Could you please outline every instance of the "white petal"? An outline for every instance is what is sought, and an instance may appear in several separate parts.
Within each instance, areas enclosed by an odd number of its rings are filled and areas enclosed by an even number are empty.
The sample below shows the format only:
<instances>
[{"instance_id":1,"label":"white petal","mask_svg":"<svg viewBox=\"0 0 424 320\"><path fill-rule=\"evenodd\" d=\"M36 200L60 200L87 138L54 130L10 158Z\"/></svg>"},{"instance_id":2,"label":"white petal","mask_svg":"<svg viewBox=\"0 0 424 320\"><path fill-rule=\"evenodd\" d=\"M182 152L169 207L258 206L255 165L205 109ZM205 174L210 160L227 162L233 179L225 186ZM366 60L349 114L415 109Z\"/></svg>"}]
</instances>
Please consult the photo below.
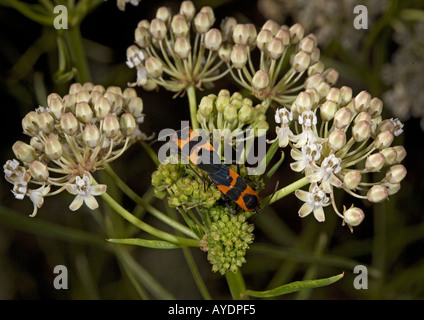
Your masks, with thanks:
<instances>
[{"instance_id":1,"label":"white petal","mask_svg":"<svg viewBox=\"0 0 424 320\"><path fill-rule=\"evenodd\" d=\"M324 211L322 207L318 207L313 210L314 215L317 220L317 221L322 222L326 221L325 220L325 216Z\"/></svg>"},{"instance_id":2,"label":"white petal","mask_svg":"<svg viewBox=\"0 0 424 320\"><path fill-rule=\"evenodd\" d=\"M66 190L70 193L74 195L77 195L79 193L78 190L77 186L74 184L69 184L65 185Z\"/></svg>"},{"instance_id":3,"label":"white petal","mask_svg":"<svg viewBox=\"0 0 424 320\"><path fill-rule=\"evenodd\" d=\"M97 200L92 195L88 195L84 197L84 201L87 206L88 207L92 210L97 209L99 205L98 204Z\"/></svg>"},{"instance_id":4,"label":"white petal","mask_svg":"<svg viewBox=\"0 0 424 320\"><path fill-rule=\"evenodd\" d=\"M300 208L298 212L300 217L302 217L302 218L308 215L312 212L313 208L313 206L312 205L308 203L304 203L301 208Z\"/></svg>"},{"instance_id":5,"label":"white petal","mask_svg":"<svg viewBox=\"0 0 424 320\"><path fill-rule=\"evenodd\" d=\"M71 211L75 211L79 209L83 203L84 197L79 194L78 194L73 201L69 207Z\"/></svg>"},{"instance_id":6,"label":"white petal","mask_svg":"<svg viewBox=\"0 0 424 320\"><path fill-rule=\"evenodd\" d=\"M297 198L304 202L307 202L309 199L309 192L302 190L299 189L295 191L295 194Z\"/></svg>"},{"instance_id":7,"label":"white petal","mask_svg":"<svg viewBox=\"0 0 424 320\"><path fill-rule=\"evenodd\" d=\"M106 192L107 186L103 184L99 184L101 185L94 185L90 187L90 194L94 196L98 196Z\"/></svg>"}]
</instances>

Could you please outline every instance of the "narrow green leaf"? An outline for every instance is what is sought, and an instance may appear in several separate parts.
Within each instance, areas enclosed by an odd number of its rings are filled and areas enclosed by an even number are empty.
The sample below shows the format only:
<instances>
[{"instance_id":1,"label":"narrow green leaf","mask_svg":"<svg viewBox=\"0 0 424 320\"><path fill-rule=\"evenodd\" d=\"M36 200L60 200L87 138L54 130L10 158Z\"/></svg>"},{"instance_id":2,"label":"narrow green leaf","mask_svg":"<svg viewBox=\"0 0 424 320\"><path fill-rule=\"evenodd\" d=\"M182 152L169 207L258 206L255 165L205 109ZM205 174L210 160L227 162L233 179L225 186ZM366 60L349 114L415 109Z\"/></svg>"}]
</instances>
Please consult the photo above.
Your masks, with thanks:
<instances>
[{"instance_id":1,"label":"narrow green leaf","mask_svg":"<svg viewBox=\"0 0 424 320\"><path fill-rule=\"evenodd\" d=\"M264 182L267 182L274 174L278 169L284 160L285 156L284 152L281 152L281 156L277 163L269 170L263 178Z\"/></svg>"},{"instance_id":2,"label":"narrow green leaf","mask_svg":"<svg viewBox=\"0 0 424 320\"><path fill-rule=\"evenodd\" d=\"M341 279L344 275L344 273L331 277L322 279L312 280L298 281L283 285L273 289L269 290L262 291L246 290L244 294L254 297L262 298L275 297L277 296L295 292L305 289L317 288L329 285Z\"/></svg>"},{"instance_id":3,"label":"narrow green leaf","mask_svg":"<svg viewBox=\"0 0 424 320\"><path fill-rule=\"evenodd\" d=\"M137 238L128 238L126 239L108 239L106 240L110 242L123 244L134 245L158 249L170 249L181 248L182 246L167 241L157 240L149 240Z\"/></svg>"}]
</instances>

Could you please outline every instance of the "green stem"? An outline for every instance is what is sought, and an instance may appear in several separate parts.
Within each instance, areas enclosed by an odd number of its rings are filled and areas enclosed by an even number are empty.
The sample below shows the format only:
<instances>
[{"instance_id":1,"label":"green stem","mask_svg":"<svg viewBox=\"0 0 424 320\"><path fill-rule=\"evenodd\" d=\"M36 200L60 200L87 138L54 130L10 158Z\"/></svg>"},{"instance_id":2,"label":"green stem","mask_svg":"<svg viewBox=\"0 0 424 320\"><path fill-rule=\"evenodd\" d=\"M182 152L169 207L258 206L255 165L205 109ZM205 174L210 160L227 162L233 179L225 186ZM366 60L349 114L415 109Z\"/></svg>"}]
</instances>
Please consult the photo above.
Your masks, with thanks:
<instances>
[{"instance_id":1,"label":"green stem","mask_svg":"<svg viewBox=\"0 0 424 320\"><path fill-rule=\"evenodd\" d=\"M305 176L304 178L300 179L297 181L277 191L273 194L261 200L261 206L265 205L266 204L271 204L275 202L288 195L296 190L301 188L309 183L309 182Z\"/></svg>"},{"instance_id":2,"label":"green stem","mask_svg":"<svg viewBox=\"0 0 424 320\"><path fill-rule=\"evenodd\" d=\"M248 299L248 296L245 295L246 289L246 287L243 276L240 270L238 268L236 272L228 272L225 274L228 286L229 286L232 297L235 300L239 300Z\"/></svg>"},{"instance_id":3,"label":"green stem","mask_svg":"<svg viewBox=\"0 0 424 320\"><path fill-rule=\"evenodd\" d=\"M167 224L177 230L194 239L197 239L197 237L192 230L179 223L173 219L170 218L146 202L129 187L113 170L109 165L105 165L105 169L106 173L110 175L119 188L130 198L135 202L144 208L154 216L163 222Z\"/></svg>"},{"instance_id":4,"label":"green stem","mask_svg":"<svg viewBox=\"0 0 424 320\"><path fill-rule=\"evenodd\" d=\"M189 239L173 235L155 228L144 222L140 220L127 211L108 194L104 192L101 196L106 203L117 213L122 217L142 230L154 236L167 241L184 246L188 246L199 247L199 240Z\"/></svg>"},{"instance_id":5,"label":"green stem","mask_svg":"<svg viewBox=\"0 0 424 320\"><path fill-rule=\"evenodd\" d=\"M188 97L190 110L191 120L191 126L193 130L198 129L200 128L199 124L197 120L197 105L196 94L194 85L190 85L187 89L187 93Z\"/></svg>"},{"instance_id":6,"label":"green stem","mask_svg":"<svg viewBox=\"0 0 424 320\"><path fill-rule=\"evenodd\" d=\"M84 48L82 42L82 38L80 30L80 26L78 25L71 26L69 30L68 29L66 33L67 37L67 42L71 55L73 64L77 70L77 80L82 83L91 81L89 69Z\"/></svg>"}]
</instances>

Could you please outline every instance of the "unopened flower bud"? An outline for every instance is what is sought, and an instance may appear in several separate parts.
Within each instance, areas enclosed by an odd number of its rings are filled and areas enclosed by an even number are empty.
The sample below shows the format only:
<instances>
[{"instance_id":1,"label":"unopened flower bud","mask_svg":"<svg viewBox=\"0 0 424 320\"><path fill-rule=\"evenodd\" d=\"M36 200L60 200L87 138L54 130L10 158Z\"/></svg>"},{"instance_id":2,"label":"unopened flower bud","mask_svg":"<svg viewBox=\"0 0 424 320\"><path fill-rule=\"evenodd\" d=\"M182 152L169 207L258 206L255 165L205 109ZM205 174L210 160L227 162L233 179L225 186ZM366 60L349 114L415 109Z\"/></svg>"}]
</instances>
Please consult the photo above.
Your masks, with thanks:
<instances>
[{"instance_id":1,"label":"unopened flower bud","mask_svg":"<svg viewBox=\"0 0 424 320\"><path fill-rule=\"evenodd\" d=\"M347 127L350 123L352 118L352 112L349 108L345 107L343 107L336 112L334 116L334 123L337 129L343 129Z\"/></svg>"},{"instance_id":2,"label":"unopened flower bud","mask_svg":"<svg viewBox=\"0 0 424 320\"><path fill-rule=\"evenodd\" d=\"M359 209L361 208L354 207L347 210L343 213L345 223L350 226L358 226L363 220L365 216L363 210Z\"/></svg>"},{"instance_id":3,"label":"unopened flower bud","mask_svg":"<svg viewBox=\"0 0 424 320\"><path fill-rule=\"evenodd\" d=\"M41 181L45 181L47 180L49 176L49 172L47 166L43 163L39 161L35 160L29 165L29 169L32 177L36 180Z\"/></svg>"},{"instance_id":4,"label":"unopened flower bud","mask_svg":"<svg viewBox=\"0 0 424 320\"><path fill-rule=\"evenodd\" d=\"M402 165L398 164L391 167L390 168L386 173L386 180L390 183L400 183L405 177L407 173L407 172L406 168Z\"/></svg>"},{"instance_id":5,"label":"unopened flower bud","mask_svg":"<svg viewBox=\"0 0 424 320\"><path fill-rule=\"evenodd\" d=\"M384 201L388 196L389 195L388 190L387 188L381 185L376 185L372 187L371 187L367 194L367 198L370 202L377 203Z\"/></svg>"},{"instance_id":6,"label":"unopened flower bud","mask_svg":"<svg viewBox=\"0 0 424 320\"><path fill-rule=\"evenodd\" d=\"M388 194L391 195L395 194L400 190L401 186L401 184L399 183L387 183L389 182L385 183L385 187L386 186L388 190Z\"/></svg>"},{"instance_id":7,"label":"unopened flower bud","mask_svg":"<svg viewBox=\"0 0 424 320\"><path fill-rule=\"evenodd\" d=\"M94 148L98 145L100 138L100 132L96 125L87 125L84 130L83 133L83 139L86 145L90 148Z\"/></svg>"},{"instance_id":8,"label":"unopened flower bud","mask_svg":"<svg viewBox=\"0 0 424 320\"><path fill-rule=\"evenodd\" d=\"M160 19L156 18L152 20L150 26L150 32L153 38L159 41L165 38L167 31L167 29L164 21Z\"/></svg>"},{"instance_id":9,"label":"unopened flower bud","mask_svg":"<svg viewBox=\"0 0 424 320\"><path fill-rule=\"evenodd\" d=\"M289 29L291 41L294 44L296 44L303 38L305 30L304 30L303 26L297 23L298 24L295 24Z\"/></svg>"},{"instance_id":10,"label":"unopened flower bud","mask_svg":"<svg viewBox=\"0 0 424 320\"><path fill-rule=\"evenodd\" d=\"M199 107L199 111L205 118L209 116L212 113L213 109L214 100L212 97L208 96L205 96L201 99Z\"/></svg>"},{"instance_id":11,"label":"unopened flower bud","mask_svg":"<svg viewBox=\"0 0 424 320\"><path fill-rule=\"evenodd\" d=\"M220 27L222 34L223 41L226 41L232 39L234 29L237 24L237 20L233 17L225 17L221 22Z\"/></svg>"},{"instance_id":12,"label":"unopened flower bud","mask_svg":"<svg viewBox=\"0 0 424 320\"><path fill-rule=\"evenodd\" d=\"M53 98L49 100L49 112L56 118L54 119L60 120L60 119L64 112L64 106L61 98Z\"/></svg>"},{"instance_id":13,"label":"unopened flower bud","mask_svg":"<svg viewBox=\"0 0 424 320\"><path fill-rule=\"evenodd\" d=\"M105 134L107 138L111 139L115 137L119 133L120 127L118 119L115 115L109 115L107 116L106 116L103 122L103 126L102 129Z\"/></svg>"},{"instance_id":14,"label":"unopened flower bud","mask_svg":"<svg viewBox=\"0 0 424 320\"><path fill-rule=\"evenodd\" d=\"M383 107L383 103L381 99L375 97L371 99L369 109L368 111L371 115L374 118L382 113Z\"/></svg>"},{"instance_id":15,"label":"unopened flower bud","mask_svg":"<svg viewBox=\"0 0 424 320\"><path fill-rule=\"evenodd\" d=\"M340 92L342 97L341 106L345 106L352 100L352 96L353 92L351 88L346 86L344 86L340 88Z\"/></svg>"},{"instance_id":16,"label":"unopened flower bud","mask_svg":"<svg viewBox=\"0 0 424 320\"><path fill-rule=\"evenodd\" d=\"M270 30L266 29L262 29L258 34L257 36L256 43L259 50L263 51L267 49L267 46L269 42L270 42L272 38L272 34Z\"/></svg>"},{"instance_id":17,"label":"unopened flower bud","mask_svg":"<svg viewBox=\"0 0 424 320\"><path fill-rule=\"evenodd\" d=\"M366 91L361 91L354 99L354 107L355 111L359 112L364 111L368 111L370 104L371 99L371 95Z\"/></svg>"},{"instance_id":18,"label":"unopened flower bud","mask_svg":"<svg viewBox=\"0 0 424 320\"><path fill-rule=\"evenodd\" d=\"M139 27L137 28L136 28L134 33L135 43L141 47L142 48L147 48L151 43L151 35L148 28L143 27Z\"/></svg>"},{"instance_id":19,"label":"unopened flower bud","mask_svg":"<svg viewBox=\"0 0 424 320\"><path fill-rule=\"evenodd\" d=\"M35 149L31 146L21 141L16 141L12 147L12 149L16 157L23 162L28 163L33 162L36 158L36 154Z\"/></svg>"},{"instance_id":20,"label":"unopened flower bud","mask_svg":"<svg viewBox=\"0 0 424 320\"><path fill-rule=\"evenodd\" d=\"M203 6L200 10L201 13L206 13L208 15L209 19L211 25L213 25L215 21L215 15L213 10L212 7L208 6Z\"/></svg>"},{"instance_id":21,"label":"unopened flower bud","mask_svg":"<svg viewBox=\"0 0 424 320\"><path fill-rule=\"evenodd\" d=\"M244 123L248 123L253 120L253 118L255 114L255 108L249 105L246 104L242 106L238 113L238 116L239 122Z\"/></svg>"},{"instance_id":22,"label":"unopened flower bud","mask_svg":"<svg viewBox=\"0 0 424 320\"><path fill-rule=\"evenodd\" d=\"M221 94L221 92L220 92L217 98L216 103L216 107L218 112L222 113L226 110L225 109L230 102L230 96L228 95Z\"/></svg>"},{"instance_id":23,"label":"unopened flower bud","mask_svg":"<svg viewBox=\"0 0 424 320\"><path fill-rule=\"evenodd\" d=\"M179 14L177 14L172 18L171 29L175 37L186 37L190 30L186 20L183 15Z\"/></svg>"},{"instance_id":24,"label":"unopened flower bud","mask_svg":"<svg viewBox=\"0 0 424 320\"><path fill-rule=\"evenodd\" d=\"M328 100L327 99L320 107L320 114L323 121L329 121L333 119L335 114L337 110L337 105L334 101Z\"/></svg>"},{"instance_id":25,"label":"unopened flower bud","mask_svg":"<svg viewBox=\"0 0 424 320\"><path fill-rule=\"evenodd\" d=\"M262 90L268 87L269 83L269 78L267 72L263 71L264 70L260 70L256 72L252 79L252 85L255 90Z\"/></svg>"},{"instance_id":26,"label":"unopened flower bud","mask_svg":"<svg viewBox=\"0 0 424 320\"><path fill-rule=\"evenodd\" d=\"M78 102L76 106L76 110L75 114L78 120L84 123L89 123L93 116L93 112L91 108L87 102Z\"/></svg>"},{"instance_id":27,"label":"unopened flower bud","mask_svg":"<svg viewBox=\"0 0 424 320\"><path fill-rule=\"evenodd\" d=\"M221 60L227 63L230 62L232 50L232 46L229 44L222 44L218 50L218 54Z\"/></svg>"},{"instance_id":28,"label":"unopened flower bud","mask_svg":"<svg viewBox=\"0 0 424 320\"><path fill-rule=\"evenodd\" d=\"M224 113L224 117L225 121L231 123L237 119L237 113L238 115L237 108L232 104L228 104L225 109Z\"/></svg>"},{"instance_id":29,"label":"unopened flower bud","mask_svg":"<svg viewBox=\"0 0 424 320\"><path fill-rule=\"evenodd\" d=\"M370 155L366 158L365 165L366 170L370 172L378 172L384 165L386 160L383 154L379 152L380 153L377 153Z\"/></svg>"},{"instance_id":30,"label":"unopened flower bud","mask_svg":"<svg viewBox=\"0 0 424 320\"><path fill-rule=\"evenodd\" d=\"M329 100L335 102L339 106L342 100L342 94L339 88L332 87L329 91L326 96L326 100Z\"/></svg>"},{"instance_id":31,"label":"unopened flower bud","mask_svg":"<svg viewBox=\"0 0 424 320\"><path fill-rule=\"evenodd\" d=\"M361 179L362 177L360 172L356 170L352 170L345 174L345 175L343 179L343 185L347 188L354 191L361 181Z\"/></svg>"},{"instance_id":32,"label":"unopened flower bud","mask_svg":"<svg viewBox=\"0 0 424 320\"><path fill-rule=\"evenodd\" d=\"M30 111L32 112L27 113L23 119L22 120L22 127L24 132L28 134L34 135L35 134L40 130L38 122L38 114L34 111Z\"/></svg>"},{"instance_id":33,"label":"unopened flower bud","mask_svg":"<svg viewBox=\"0 0 424 320\"><path fill-rule=\"evenodd\" d=\"M162 76L163 70L162 62L156 58L152 56L146 59L145 64L146 70L149 76L150 76L153 78L158 78Z\"/></svg>"},{"instance_id":34,"label":"unopened flower bud","mask_svg":"<svg viewBox=\"0 0 424 320\"><path fill-rule=\"evenodd\" d=\"M38 152L44 152L44 142L37 136L33 136L30 141L30 145Z\"/></svg>"},{"instance_id":35,"label":"unopened flower bud","mask_svg":"<svg viewBox=\"0 0 424 320\"><path fill-rule=\"evenodd\" d=\"M235 45L232 50L231 55L231 61L236 69L240 69L244 67L246 64L248 59L246 49L246 47L238 45Z\"/></svg>"},{"instance_id":36,"label":"unopened flower bud","mask_svg":"<svg viewBox=\"0 0 424 320\"><path fill-rule=\"evenodd\" d=\"M371 135L372 131L371 124L366 121L360 121L352 127L352 135L355 141L360 142L362 142L368 139Z\"/></svg>"},{"instance_id":37,"label":"unopened flower bud","mask_svg":"<svg viewBox=\"0 0 424 320\"><path fill-rule=\"evenodd\" d=\"M184 1L181 3L180 10L180 14L182 14L189 23L193 18L194 18L196 10L194 5L192 1Z\"/></svg>"},{"instance_id":38,"label":"unopened flower bud","mask_svg":"<svg viewBox=\"0 0 424 320\"><path fill-rule=\"evenodd\" d=\"M222 42L222 36L220 30L215 28L212 28L206 33L204 43L206 48L213 51L217 51L220 47Z\"/></svg>"},{"instance_id":39,"label":"unopened flower bud","mask_svg":"<svg viewBox=\"0 0 424 320\"><path fill-rule=\"evenodd\" d=\"M304 85L305 89L309 88L313 88L317 89L319 85L319 84L324 82L324 78L322 74L320 73L317 73L310 75L305 81Z\"/></svg>"},{"instance_id":40,"label":"unopened flower bud","mask_svg":"<svg viewBox=\"0 0 424 320\"><path fill-rule=\"evenodd\" d=\"M336 151L341 149L346 143L346 135L344 131L345 130L337 129L330 134L328 138L328 142L332 150Z\"/></svg>"},{"instance_id":41,"label":"unopened flower bud","mask_svg":"<svg viewBox=\"0 0 424 320\"><path fill-rule=\"evenodd\" d=\"M292 65L293 69L297 72L301 72L305 71L309 67L311 59L309 54L303 51L299 51L294 57L292 63Z\"/></svg>"},{"instance_id":42,"label":"unopened flower bud","mask_svg":"<svg viewBox=\"0 0 424 320\"><path fill-rule=\"evenodd\" d=\"M332 86L337 82L339 75L338 71L333 68L328 68L330 69L325 70L323 74L326 82Z\"/></svg>"},{"instance_id":43,"label":"unopened flower bud","mask_svg":"<svg viewBox=\"0 0 424 320\"><path fill-rule=\"evenodd\" d=\"M361 112L355 117L354 122L355 124L361 121L366 121L371 124L372 123L371 120L372 120L371 116L368 112L362 111L364 112Z\"/></svg>"},{"instance_id":44,"label":"unopened flower bud","mask_svg":"<svg viewBox=\"0 0 424 320\"><path fill-rule=\"evenodd\" d=\"M380 132L387 131L394 132L394 128L395 128L394 124L390 119L386 119L382 121L381 121L378 126L377 132L382 133Z\"/></svg>"},{"instance_id":45,"label":"unopened flower bud","mask_svg":"<svg viewBox=\"0 0 424 320\"><path fill-rule=\"evenodd\" d=\"M384 156L386 160L386 164L391 165L395 163L397 155L397 153L394 147L387 147L389 148L385 148L380 151Z\"/></svg>"},{"instance_id":46,"label":"unopened flower bud","mask_svg":"<svg viewBox=\"0 0 424 320\"><path fill-rule=\"evenodd\" d=\"M397 155L396 158L395 162L398 163L399 163L405 158L407 153L406 152L405 148L402 146L396 146L392 147L395 149Z\"/></svg>"},{"instance_id":47,"label":"unopened flower bud","mask_svg":"<svg viewBox=\"0 0 424 320\"><path fill-rule=\"evenodd\" d=\"M394 137L393 133L389 131L384 131L380 133L379 133L376 138L375 137L374 144L375 148L379 149L383 149L389 147L393 141Z\"/></svg>"},{"instance_id":48,"label":"unopened flower bud","mask_svg":"<svg viewBox=\"0 0 424 320\"><path fill-rule=\"evenodd\" d=\"M321 74L324 70L325 66L323 62L321 61L319 61L315 63L310 65L307 72L308 76L310 76L317 73L317 74Z\"/></svg>"},{"instance_id":49,"label":"unopened flower bud","mask_svg":"<svg viewBox=\"0 0 424 320\"><path fill-rule=\"evenodd\" d=\"M57 139L52 137L52 138L47 139L45 143L45 153L48 158L52 160L56 160L60 158L61 157L63 153L63 149L61 144Z\"/></svg>"},{"instance_id":50,"label":"unopened flower bud","mask_svg":"<svg viewBox=\"0 0 424 320\"><path fill-rule=\"evenodd\" d=\"M137 127L137 125L135 119L131 113L124 113L120 118L120 122L121 132L122 132L124 136L129 136L134 133L134 132Z\"/></svg>"},{"instance_id":51,"label":"unopened flower bud","mask_svg":"<svg viewBox=\"0 0 424 320\"><path fill-rule=\"evenodd\" d=\"M78 122L74 115L70 112L68 112L63 115L60 121L61 128L62 128L65 133L71 136L73 136L77 131L79 127Z\"/></svg>"},{"instance_id":52,"label":"unopened flower bud","mask_svg":"<svg viewBox=\"0 0 424 320\"><path fill-rule=\"evenodd\" d=\"M198 33L203 34L207 32L209 30L213 23L210 19L209 14L205 12L200 12L195 16L194 21L194 22L197 32L200 32Z\"/></svg>"},{"instance_id":53,"label":"unopened flower bud","mask_svg":"<svg viewBox=\"0 0 424 320\"><path fill-rule=\"evenodd\" d=\"M174 49L175 53L182 59L186 59L191 51L191 45L187 38L185 37L178 37L175 42Z\"/></svg>"},{"instance_id":54,"label":"unopened flower bud","mask_svg":"<svg viewBox=\"0 0 424 320\"><path fill-rule=\"evenodd\" d=\"M298 114L302 114L304 111L308 111L312 110L312 106L313 106L311 94L305 91L299 93L294 101L292 109L294 108L295 110Z\"/></svg>"},{"instance_id":55,"label":"unopened flower bud","mask_svg":"<svg viewBox=\"0 0 424 320\"><path fill-rule=\"evenodd\" d=\"M262 27L262 30L266 29L267 30L271 31L272 35L274 37L280 28L279 24L276 22L270 19L266 21Z\"/></svg>"},{"instance_id":56,"label":"unopened flower bud","mask_svg":"<svg viewBox=\"0 0 424 320\"><path fill-rule=\"evenodd\" d=\"M54 119L50 113L45 111L45 112L40 113L38 116L38 124L40 128L43 132L48 133L52 132L54 129Z\"/></svg>"},{"instance_id":57,"label":"unopened flower bud","mask_svg":"<svg viewBox=\"0 0 424 320\"><path fill-rule=\"evenodd\" d=\"M234 27L233 34L233 40L235 44L240 45L247 45L248 43L248 29L247 25L243 24L238 24Z\"/></svg>"},{"instance_id":58,"label":"unopened flower bud","mask_svg":"<svg viewBox=\"0 0 424 320\"><path fill-rule=\"evenodd\" d=\"M162 6L164 7L159 7L156 12L156 18L161 20L166 23L167 23L170 21L172 13L171 15L171 13L170 8L166 7Z\"/></svg>"},{"instance_id":59,"label":"unopened flower bud","mask_svg":"<svg viewBox=\"0 0 424 320\"><path fill-rule=\"evenodd\" d=\"M140 98L136 96L133 96L128 102L127 107L127 111L132 114L135 118L138 118L144 115L142 113L143 111L143 100Z\"/></svg>"},{"instance_id":60,"label":"unopened flower bud","mask_svg":"<svg viewBox=\"0 0 424 320\"><path fill-rule=\"evenodd\" d=\"M301 40L299 43L299 49L308 53L311 54L316 46L316 39L311 35L309 35Z\"/></svg>"},{"instance_id":61,"label":"unopened flower bud","mask_svg":"<svg viewBox=\"0 0 424 320\"><path fill-rule=\"evenodd\" d=\"M278 38L274 38L268 42L267 47L267 51L271 59L276 60L281 57L284 52L285 48L285 47L281 39Z\"/></svg>"},{"instance_id":62,"label":"unopened flower bud","mask_svg":"<svg viewBox=\"0 0 424 320\"><path fill-rule=\"evenodd\" d=\"M94 105L94 109L96 114L96 117L100 119L104 119L109 113L111 109L111 107L108 99L103 97L102 97L98 99Z\"/></svg>"}]
</instances>

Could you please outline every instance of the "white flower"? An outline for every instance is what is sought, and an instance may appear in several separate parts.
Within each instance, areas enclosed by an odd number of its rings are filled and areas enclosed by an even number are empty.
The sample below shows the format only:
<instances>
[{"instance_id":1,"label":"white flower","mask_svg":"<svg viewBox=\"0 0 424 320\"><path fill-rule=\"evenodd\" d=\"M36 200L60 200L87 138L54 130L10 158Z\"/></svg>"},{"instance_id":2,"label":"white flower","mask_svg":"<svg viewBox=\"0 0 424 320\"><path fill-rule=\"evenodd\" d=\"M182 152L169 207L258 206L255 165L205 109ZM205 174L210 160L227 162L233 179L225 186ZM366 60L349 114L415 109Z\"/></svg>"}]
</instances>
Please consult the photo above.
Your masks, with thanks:
<instances>
[{"instance_id":1,"label":"white flower","mask_svg":"<svg viewBox=\"0 0 424 320\"><path fill-rule=\"evenodd\" d=\"M326 140L319 137L313 129L317 123L317 117L313 111L303 111L301 115L299 115L298 119L298 123L302 125L302 131L299 135L295 136L297 142L295 145L296 148L300 148L308 143L321 142Z\"/></svg>"},{"instance_id":2,"label":"white flower","mask_svg":"<svg viewBox=\"0 0 424 320\"><path fill-rule=\"evenodd\" d=\"M145 56L142 50L136 46L132 44L127 50L127 59L126 63L129 68L136 68L137 70L137 81L138 82L129 84L129 85L133 86L138 85L142 86L146 84L147 80L147 71L144 65L145 57Z\"/></svg>"},{"instance_id":3,"label":"white flower","mask_svg":"<svg viewBox=\"0 0 424 320\"><path fill-rule=\"evenodd\" d=\"M98 202L94 197L102 194L106 191L107 185L92 185L92 178L89 172L86 171L82 177L76 177L75 184L66 184L66 190L70 193L76 196L70 206L70 210L75 211L79 209L84 202L91 210L98 208Z\"/></svg>"},{"instance_id":4,"label":"white flower","mask_svg":"<svg viewBox=\"0 0 424 320\"><path fill-rule=\"evenodd\" d=\"M302 190L296 190L295 194L300 200L305 202L299 210L298 212L300 217L304 217L308 215L313 211L314 216L317 220L317 221L321 222L325 221L325 216L324 212L323 207L330 205L330 200L325 191L319 186L315 183L312 183L309 188L309 192Z\"/></svg>"},{"instance_id":5,"label":"white flower","mask_svg":"<svg viewBox=\"0 0 424 320\"><path fill-rule=\"evenodd\" d=\"M324 159L317 171L313 174L308 176L308 181L313 182L321 182L323 188L325 192L330 193L333 191L331 186L340 187L342 186L342 181L335 175L340 172L341 168L340 163L341 165L341 158L336 157L333 153Z\"/></svg>"},{"instance_id":6,"label":"white flower","mask_svg":"<svg viewBox=\"0 0 424 320\"><path fill-rule=\"evenodd\" d=\"M43 205L44 201L44 196L46 196L50 191L50 185L46 186L47 187L42 186L39 188L34 190L30 189L27 191L27 195L33 203L34 207L33 213L29 217L34 217L37 213L38 209Z\"/></svg>"},{"instance_id":7,"label":"white flower","mask_svg":"<svg viewBox=\"0 0 424 320\"><path fill-rule=\"evenodd\" d=\"M391 118L390 120L394 126L394 130L393 134L396 136L398 136L403 133L403 128L404 124L397 118Z\"/></svg>"},{"instance_id":8,"label":"white flower","mask_svg":"<svg viewBox=\"0 0 424 320\"><path fill-rule=\"evenodd\" d=\"M302 170L306 170L306 175L310 175L310 169L317 167L314 165L321 157L322 144L313 143L309 143L306 145L301 147L301 151L294 149L291 150L291 156L296 162L291 163L290 166L293 170L297 172L301 172Z\"/></svg>"},{"instance_id":9,"label":"white flower","mask_svg":"<svg viewBox=\"0 0 424 320\"><path fill-rule=\"evenodd\" d=\"M294 135L289 127L289 123L293 120L293 117L291 112L285 108L281 108L276 110L275 117L275 121L278 125L279 124L281 123L281 127L276 127L276 130L277 138L271 141L267 140L268 143L272 143L278 139L279 141L279 148L283 148L287 146L290 139L291 141L295 140L295 135Z\"/></svg>"}]
</instances>

